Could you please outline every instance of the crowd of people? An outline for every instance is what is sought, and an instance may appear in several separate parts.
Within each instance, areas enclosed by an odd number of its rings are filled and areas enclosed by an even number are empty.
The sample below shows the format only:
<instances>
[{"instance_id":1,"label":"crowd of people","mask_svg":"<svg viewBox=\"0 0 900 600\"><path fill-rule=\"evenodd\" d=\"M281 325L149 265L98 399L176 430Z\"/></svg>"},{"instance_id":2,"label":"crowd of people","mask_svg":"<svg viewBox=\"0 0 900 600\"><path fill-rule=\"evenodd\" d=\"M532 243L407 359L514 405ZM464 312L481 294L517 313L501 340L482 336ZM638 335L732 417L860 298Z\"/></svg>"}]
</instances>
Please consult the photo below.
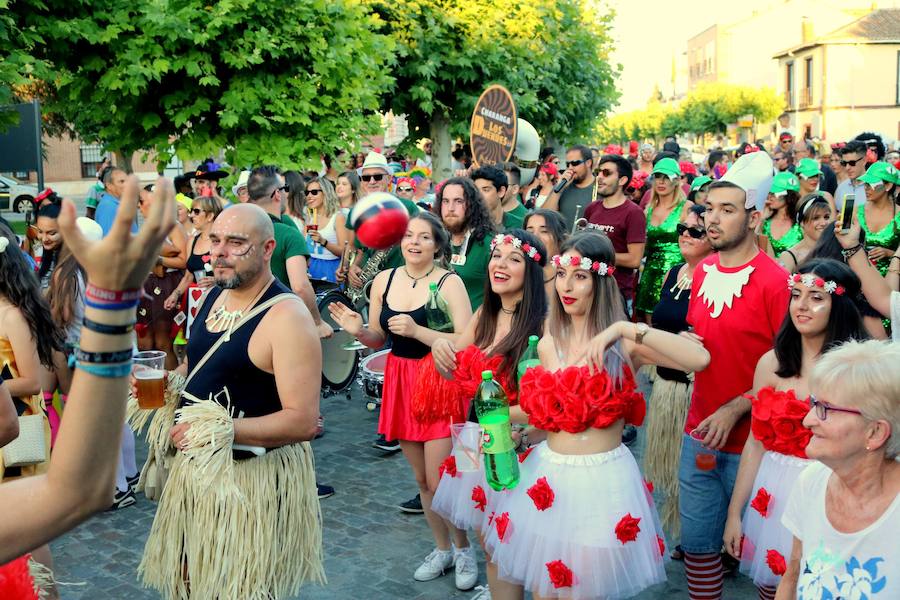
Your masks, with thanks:
<instances>
[{"instance_id":1,"label":"crowd of people","mask_svg":"<svg viewBox=\"0 0 900 600\"><path fill-rule=\"evenodd\" d=\"M320 502L336 491L316 480L312 441L326 431L319 407L323 357L320 341L334 335L330 321L371 351L388 350L374 447L403 454L419 492L399 509L425 514L435 549L409 572L419 582L453 572L459 590L472 590L486 570L478 598L627 598L666 580L666 561L683 561L690 599L726 598L724 576L736 570L751 578L761 598L898 597L900 582L892 575L900 557L889 533L900 528L900 374L897 369L900 308L900 174L878 135L866 132L820 156L816 144L783 133L772 148L746 142L732 152L714 148L699 165L676 143L568 147L562 160L548 147L529 182L516 162L474 166L465 146L453 150L454 177L433 182L430 140L421 141L418 161L388 151L325 159L319 173L260 166L236 173L210 159L186 175L145 185L112 164L103 166L85 217L50 190L40 196L31 244L0 223L0 448L24 437L27 424L46 451L30 462L0 463L0 495L0 506L12 508L27 497L61 497L29 534L25 521L0 523L0 562L15 559L35 573L54 567L46 542L97 510L128 508L141 490L160 499L138 575L166 598L281 598L308 582L325 583ZM508 396L521 477L514 489L494 490L483 469L460 466L450 426L477 420L470 403L485 371L491 371ZM375 193L393 193L410 217L401 242L389 248L370 248L356 235L353 208ZM160 351L166 372L164 406L151 410L138 406L131 356L140 351ZM342 288L353 301L319 313L316 290ZM434 294L441 296L450 325L437 329L426 310ZM150 451L143 469L135 462L135 434L146 436ZM535 335L539 364L521 372L518 365ZM645 431L642 465L630 453L640 427ZM36 576L50 598L57 594L51 578ZM482 567L473 548L477 539L485 554Z\"/></svg>"}]
</instances>

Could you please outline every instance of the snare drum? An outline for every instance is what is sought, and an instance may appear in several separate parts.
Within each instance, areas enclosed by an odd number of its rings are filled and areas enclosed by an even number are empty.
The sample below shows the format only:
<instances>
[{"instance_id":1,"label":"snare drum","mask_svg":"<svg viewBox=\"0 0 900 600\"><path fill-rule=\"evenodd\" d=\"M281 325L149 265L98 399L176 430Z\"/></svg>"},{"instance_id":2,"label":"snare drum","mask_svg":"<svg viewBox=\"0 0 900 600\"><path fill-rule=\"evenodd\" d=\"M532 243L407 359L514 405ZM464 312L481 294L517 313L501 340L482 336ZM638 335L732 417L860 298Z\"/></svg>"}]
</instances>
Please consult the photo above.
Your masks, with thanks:
<instances>
[{"instance_id":1,"label":"snare drum","mask_svg":"<svg viewBox=\"0 0 900 600\"><path fill-rule=\"evenodd\" d=\"M328 305L335 302L341 302L353 310L353 305L349 298L334 283L322 280L311 280L316 294L317 306L323 320L333 328L334 333L330 339L321 339L322 349L322 383L323 391L328 394L346 390L352 384L356 377L358 366L358 355L356 351L345 350L342 346L353 341L354 337L342 329L333 319L328 309Z\"/></svg>"},{"instance_id":2,"label":"snare drum","mask_svg":"<svg viewBox=\"0 0 900 600\"><path fill-rule=\"evenodd\" d=\"M391 350L382 350L368 356L361 361L360 366L361 373L360 378L364 392L367 397L367 409L373 411L381 403L385 369L388 355Z\"/></svg>"}]
</instances>

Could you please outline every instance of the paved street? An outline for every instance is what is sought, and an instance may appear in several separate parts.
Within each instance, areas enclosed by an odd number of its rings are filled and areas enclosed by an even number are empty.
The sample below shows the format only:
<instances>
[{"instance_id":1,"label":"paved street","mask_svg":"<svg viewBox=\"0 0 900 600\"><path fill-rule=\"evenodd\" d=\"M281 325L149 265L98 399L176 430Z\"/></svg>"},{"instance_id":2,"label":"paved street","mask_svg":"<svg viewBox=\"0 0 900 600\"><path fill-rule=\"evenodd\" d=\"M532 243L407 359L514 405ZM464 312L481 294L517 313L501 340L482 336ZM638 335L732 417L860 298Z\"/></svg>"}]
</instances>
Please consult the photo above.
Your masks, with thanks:
<instances>
[{"instance_id":1,"label":"paved street","mask_svg":"<svg viewBox=\"0 0 900 600\"><path fill-rule=\"evenodd\" d=\"M416 493L411 473L400 453L387 457L371 447L377 414L366 411L362 394L355 388L351 401L342 395L325 399L321 406L326 419L326 435L314 443L319 479L336 487L337 495L322 501L325 532L326 571L329 581L327 587L307 586L298 597L307 600L413 600L439 600L468 598L474 594L456 591L451 574L427 583L414 582L412 572L433 547L423 516L403 514L394 507ZM58 579L74 584L61 588L64 600L95 600L108 599L147 600L159 598L155 592L142 588L136 577L136 571L156 506L140 495L137 504L119 512L101 514L52 544ZM669 567L669 582L639 596L640 600L687 599L682 563L672 562ZM749 599L757 597L751 585L745 578L726 581L726 598ZM146 450L139 445L139 465Z\"/></svg>"}]
</instances>

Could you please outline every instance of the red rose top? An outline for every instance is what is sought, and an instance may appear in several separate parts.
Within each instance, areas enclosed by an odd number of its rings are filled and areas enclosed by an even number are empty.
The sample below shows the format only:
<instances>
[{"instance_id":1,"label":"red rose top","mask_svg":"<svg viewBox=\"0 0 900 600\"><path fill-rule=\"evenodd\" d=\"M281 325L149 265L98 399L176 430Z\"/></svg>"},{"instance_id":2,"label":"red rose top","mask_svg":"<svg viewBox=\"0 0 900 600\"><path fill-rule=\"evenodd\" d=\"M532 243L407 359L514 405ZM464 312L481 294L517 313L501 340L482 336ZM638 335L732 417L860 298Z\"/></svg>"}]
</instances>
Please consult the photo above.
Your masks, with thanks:
<instances>
[{"instance_id":1,"label":"red rose top","mask_svg":"<svg viewBox=\"0 0 900 600\"><path fill-rule=\"evenodd\" d=\"M538 366L527 370L520 383L520 402L523 409L529 416L529 423L538 428L553 432L565 431L571 433L578 433L590 428L606 428L622 418L628 423L639 425L643 422L646 408L643 397L636 389L634 378L630 370L625 368L621 383L616 387L612 379L606 371L592 373L587 366L576 367L572 366L555 371L550 371Z\"/></svg>"},{"instance_id":2,"label":"red rose top","mask_svg":"<svg viewBox=\"0 0 900 600\"><path fill-rule=\"evenodd\" d=\"M810 409L809 402L798 400L793 390L780 391L769 386L760 390L755 398L751 397L752 408L751 415L751 430L755 438L760 441L765 449L800 458L806 458L805 449L813 433L802 425L802 421Z\"/></svg>"},{"instance_id":3,"label":"red rose top","mask_svg":"<svg viewBox=\"0 0 900 600\"><path fill-rule=\"evenodd\" d=\"M486 357L480 348L473 344L456 354L457 367L453 374L453 381L461 393L468 401L472 399L482 381L482 372L486 370L493 371L495 379L503 388L507 395L510 405L518 404L517 391L508 384L508 374L500 372L500 366L504 357L500 355Z\"/></svg>"}]
</instances>

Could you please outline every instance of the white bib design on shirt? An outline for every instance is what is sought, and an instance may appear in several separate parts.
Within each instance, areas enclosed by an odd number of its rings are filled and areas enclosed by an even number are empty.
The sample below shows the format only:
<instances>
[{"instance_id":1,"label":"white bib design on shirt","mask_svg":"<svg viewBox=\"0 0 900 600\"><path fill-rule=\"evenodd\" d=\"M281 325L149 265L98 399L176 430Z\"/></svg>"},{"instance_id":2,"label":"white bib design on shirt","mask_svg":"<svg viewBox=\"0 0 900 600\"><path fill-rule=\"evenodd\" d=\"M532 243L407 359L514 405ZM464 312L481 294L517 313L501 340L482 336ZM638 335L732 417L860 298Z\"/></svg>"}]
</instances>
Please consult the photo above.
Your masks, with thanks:
<instances>
[{"instance_id":1,"label":"white bib design on shirt","mask_svg":"<svg viewBox=\"0 0 900 600\"><path fill-rule=\"evenodd\" d=\"M753 266L748 266L739 271L731 273L719 271L716 264L702 265L706 274L698 292L699 297L703 299L704 304L711 309L710 313L711 319L720 316L725 307L731 309L734 298L741 297L743 287L748 283L750 276L754 270Z\"/></svg>"}]
</instances>

